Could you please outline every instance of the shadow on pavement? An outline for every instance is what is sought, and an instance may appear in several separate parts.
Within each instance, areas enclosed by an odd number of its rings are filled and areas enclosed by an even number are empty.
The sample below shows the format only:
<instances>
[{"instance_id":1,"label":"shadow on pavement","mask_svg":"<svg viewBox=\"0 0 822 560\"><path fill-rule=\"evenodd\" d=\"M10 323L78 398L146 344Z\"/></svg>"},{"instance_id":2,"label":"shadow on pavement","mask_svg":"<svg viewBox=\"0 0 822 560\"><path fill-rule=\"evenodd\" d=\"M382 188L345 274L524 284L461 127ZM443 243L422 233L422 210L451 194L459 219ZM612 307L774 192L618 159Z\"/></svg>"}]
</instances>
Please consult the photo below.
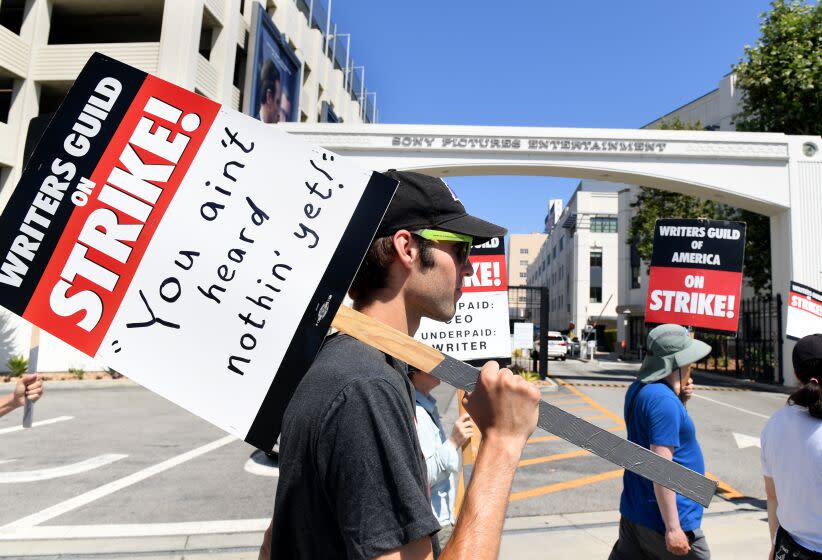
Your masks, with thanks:
<instances>
[{"instance_id":1,"label":"shadow on pavement","mask_svg":"<svg viewBox=\"0 0 822 560\"><path fill-rule=\"evenodd\" d=\"M746 496L739 498L733 498L727 501L737 505L744 504L749 505L760 510L767 511L767 500Z\"/></svg>"},{"instance_id":2,"label":"shadow on pavement","mask_svg":"<svg viewBox=\"0 0 822 560\"><path fill-rule=\"evenodd\" d=\"M632 375L624 372L608 371L607 370L600 373L587 373L582 374L564 373L560 375L554 374L549 370L548 374L550 378L569 382L587 382L585 381L604 383L632 383L636 378Z\"/></svg>"}]
</instances>

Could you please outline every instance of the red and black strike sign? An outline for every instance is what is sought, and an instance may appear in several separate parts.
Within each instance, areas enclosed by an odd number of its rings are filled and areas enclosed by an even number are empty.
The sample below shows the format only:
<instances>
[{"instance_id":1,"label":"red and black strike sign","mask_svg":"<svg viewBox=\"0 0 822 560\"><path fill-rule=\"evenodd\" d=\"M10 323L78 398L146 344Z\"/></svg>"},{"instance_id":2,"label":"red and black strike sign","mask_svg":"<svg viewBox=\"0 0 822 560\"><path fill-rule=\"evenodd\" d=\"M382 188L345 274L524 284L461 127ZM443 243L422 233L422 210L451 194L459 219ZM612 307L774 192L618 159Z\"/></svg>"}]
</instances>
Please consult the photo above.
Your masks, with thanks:
<instances>
[{"instance_id":1,"label":"red and black strike sign","mask_svg":"<svg viewBox=\"0 0 822 560\"><path fill-rule=\"evenodd\" d=\"M822 332L822 291L806 285L791 281L788 301L786 335L789 339L798 340L808 335Z\"/></svg>"},{"instance_id":2,"label":"red and black strike sign","mask_svg":"<svg viewBox=\"0 0 822 560\"><path fill-rule=\"evenodd\" d=\"M473 292L487 292L508 291L507 274L505 262L505 253L503 237L493 238L483 244L472 248L470 259L474 269L474 275L465 280L462 291L466 293Z\"/></svg>"},{"instance_id":3,"label":"red and black strike sign","mask_svg":"<svg viewBox=\"0 0 822 560\"><path fill-rule=\"evenodd\" d=\"M219 104L95 53L49 126L50 133L38 146L0 224L0 255L6 255L0 266L0 302L36 325L48 324L51 332L89 355L95 354L122 300L148 244L219 109Z\"/></svg>"},{"instance_id":4,"label":"red and black strike sign","mask_svg":"<svg viewBox=\"0 0 822 560\"><path fill-rule=\"evenodd\" d=\"M737 333L746 229L745 223L715 220L663 219L656 221L645 320L649 324L674 323L699 329L727 333Z\"/></svg>"}]
</instances>

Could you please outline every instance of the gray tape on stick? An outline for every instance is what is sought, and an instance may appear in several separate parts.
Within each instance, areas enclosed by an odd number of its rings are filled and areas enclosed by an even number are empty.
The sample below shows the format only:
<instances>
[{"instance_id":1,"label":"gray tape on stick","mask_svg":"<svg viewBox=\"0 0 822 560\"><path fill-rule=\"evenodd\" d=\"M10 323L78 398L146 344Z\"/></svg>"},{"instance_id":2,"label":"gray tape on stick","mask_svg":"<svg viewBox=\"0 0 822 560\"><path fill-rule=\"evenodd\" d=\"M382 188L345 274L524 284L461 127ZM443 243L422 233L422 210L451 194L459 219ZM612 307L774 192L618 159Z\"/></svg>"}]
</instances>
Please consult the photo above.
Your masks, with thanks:
<instances>
[{"instance_id":1,"label":"gray tape on stick","mask_svg":"<svg viewBox=\"0 0 822 560\"><path fill-rule=\"evenodd\" d=\"M539 405L539 427L560 437L577 446L593 453L612 463L668 488L707 507L716 490L717 483L695 472L601 428L542 400ZM477 370L471 366L446 355L444 360L429 373L455 387L469 392L474 390L478 376Z\"/></svg>"},{"instance_id":2,"label":"gray tape on stick","mask_svg":"<svg viewBox=\"0 0 822 560\"><path fill-rule=\"evenodd\" d=\"M23 419L22 428L29 428L32 426L33 416L33 409L34 403L27 399L24 404Z\"/></svg>"}]
</instances>

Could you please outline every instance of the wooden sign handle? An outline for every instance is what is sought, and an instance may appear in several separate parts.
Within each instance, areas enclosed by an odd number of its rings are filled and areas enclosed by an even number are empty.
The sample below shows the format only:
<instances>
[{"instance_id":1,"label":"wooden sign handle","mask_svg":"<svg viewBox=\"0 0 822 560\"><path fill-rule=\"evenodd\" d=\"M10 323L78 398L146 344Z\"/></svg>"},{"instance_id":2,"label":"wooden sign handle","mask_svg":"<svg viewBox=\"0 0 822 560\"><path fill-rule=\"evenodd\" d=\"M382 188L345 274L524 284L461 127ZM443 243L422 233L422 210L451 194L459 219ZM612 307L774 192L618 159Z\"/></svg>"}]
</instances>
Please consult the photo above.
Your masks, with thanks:
<instances>
[{"instance_id":1,"label":"wooden sign handle","mask_svg":"<svg viewBox=\"0 0 822 560\"><path fill-rule=\"evenodd\" d=\"M465 490L465 482L464 469L466 465L473 464L474 457L471 456L470 440L463 445L461 450L462 458L462 462L460 470L454 508L454 517L457 518L464 498ZM462 389L457 389L458 409L458 416L462 416L466 412L462 401L465 393Z\"/></svg>"},{"instance_id":2,"label":"wooden sign handle","mask_svg":"<svg viewBox=\"0 0 822 560\"><path fill-rule=\"evenodd\" d=\"M442 362L445 356L438 351L420 342L401 332L356 311L346 306L340 306L332 322L332 327L390 355L424 372L429 372Z\"/></svg>"}]
</instances>

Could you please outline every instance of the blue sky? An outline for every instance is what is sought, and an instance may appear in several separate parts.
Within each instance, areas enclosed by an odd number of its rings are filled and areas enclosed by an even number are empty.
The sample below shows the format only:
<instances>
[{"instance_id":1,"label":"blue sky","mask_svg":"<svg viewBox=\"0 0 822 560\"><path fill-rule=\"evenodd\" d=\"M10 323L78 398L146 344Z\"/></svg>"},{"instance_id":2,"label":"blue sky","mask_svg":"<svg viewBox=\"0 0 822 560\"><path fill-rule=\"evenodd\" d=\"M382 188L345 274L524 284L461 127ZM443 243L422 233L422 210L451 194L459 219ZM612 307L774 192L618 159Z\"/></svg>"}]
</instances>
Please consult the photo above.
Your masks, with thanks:
<instances>
[{"instance_id":1,"label":"blue sky","mask_svg":"<svg viewBox=\"0 0 822 560\"><path fill-rule=\"evenodd\" d=\"M332 19L339 33L351 33L351 53L357 65L364 64L366 87L377 94L380 122L391 123L617 128L639 128L674 109L716 88L720 80L743 55L743 45L755 43L759 34L760 14L770 6L767 0L693 0L673 2L656 0L565 2L546 0L497 2L452 0L332 0ZM572 179L519 177L467 177L448 180L471 213L496 222L515 233L541 231L549 198L569 198L578 181ZM503 4L512 8L504 13L494 10Z\"/></svg>"}]
</instances>

